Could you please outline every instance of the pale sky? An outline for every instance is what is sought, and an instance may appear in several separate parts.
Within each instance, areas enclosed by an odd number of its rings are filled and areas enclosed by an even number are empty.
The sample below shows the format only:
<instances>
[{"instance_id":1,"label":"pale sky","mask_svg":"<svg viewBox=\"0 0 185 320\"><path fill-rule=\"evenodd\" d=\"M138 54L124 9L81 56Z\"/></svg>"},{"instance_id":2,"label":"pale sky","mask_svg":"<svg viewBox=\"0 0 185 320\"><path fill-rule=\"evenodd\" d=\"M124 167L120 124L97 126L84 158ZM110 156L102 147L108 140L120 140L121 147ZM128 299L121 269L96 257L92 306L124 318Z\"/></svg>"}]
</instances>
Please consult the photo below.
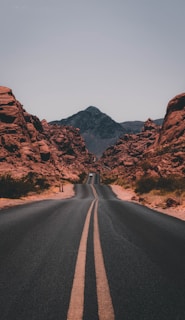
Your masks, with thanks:
<instances>
[{"instance_id":1,"label":"pale sky","mask_svg":"<svg viewBox=\"0 0 185 320\"><path fill-rule=\"evenodd\" d=\"M118 122L133 120L140 120L144 121L150 118L155 119L164 117L168 101L176 95L185 91L185 0L179 0L21 0L0 0L0 28L1 32L0 43L0 85L10 87L17 98L28 112L48 121L63 119L91 105L95 106Z\"/></svg>"}]
</instances>

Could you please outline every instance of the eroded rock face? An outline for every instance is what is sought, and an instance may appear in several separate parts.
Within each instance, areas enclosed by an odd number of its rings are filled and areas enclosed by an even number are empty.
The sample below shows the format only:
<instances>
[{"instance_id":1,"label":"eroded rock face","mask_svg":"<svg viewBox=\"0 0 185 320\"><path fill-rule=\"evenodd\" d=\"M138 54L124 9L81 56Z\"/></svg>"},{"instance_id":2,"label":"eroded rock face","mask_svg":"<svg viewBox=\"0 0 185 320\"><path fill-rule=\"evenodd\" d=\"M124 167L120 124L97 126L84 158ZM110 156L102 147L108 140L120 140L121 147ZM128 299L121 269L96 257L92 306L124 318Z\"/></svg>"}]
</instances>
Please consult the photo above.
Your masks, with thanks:
<instances>
[{"instance_id":1,"label":"eroded rock face","mask_svg":"<svg viewBox=\"0 0 185 320\"><path fill-rule=\"evenodd\" d=\"M161 177L174 176L185 177L185 165L184 167L185 159L185 93L182 93L171 100L168 104L166 113L162 127L157 126L156 124L149 119L144 125L142 132L137 134L124 135L116 144L116 145L109 148L105 151L101 160L102 164L111 168L112 172L125 179L128 181L133 181L143 176Z\"/></svg>"},{"instance_id":2,"label":"eroded rock face","mask_svg":"<svg viewBox=\"0 0 185 320\"><path fill-rule=\"evenodd\" d=\"M84 142L80 135L78 130L71 127L63 127L55 125L51 126L44 120L42 122L35 116L28 113L16 99L10 88L0 87L0 175L9 172L14 176L19 177L26 174L31 171L42 174L53 179L64 177L62 178L77 180L80 173L87 170L87 166L91 164L93 157L87 150Z\"/></svg>"},{"instance_id":3,"label":"eroded rock face","mask_svg":"<svg viewBox=\"0 0 185 320\"><path fill-rule=\"evenodd\" d=\"M181 143L184 147L185 133L185 93L179 95L174 98L168 103L167 110L162 128L159 141L159 144L165 146L178 145L178 147Z\"/></svg>"},{"instance_id":4,"label":"eroded rock face","mask_svg":"<svg viewBox=\"0 0 185 320\"><path fill-rule=\"evenodd\" d=\"M143 174L143 169L139 166L144 159L144 155L149 149L149 147L151 151L155 143L156 139L159 134L160 127L155 124L150 118L144 124L144 126L141 132L137 134L127 134L122 137L116 144L116 145L109 148L105 151L100 161L103 162L103 165L112 169L114 174L118 176L122 176L126 177L129 181L134 180L139 177Z\"/></svg>"},{"instance_id":5,"label":"eroded rock face","mask_svg":"<svg viewBox=\"0 0 185 320\"><path fill-rule=\"evenodd\" d=\"M168 104L166 113L161 131L158 139L156 143L154 162L158 163L159 172L162 176L173 175L184 176L185 173L185 169L184 165L185 161L185 93L181 93L183 94L178 95L171 100L170 100Z\"/></svg>"}]
</instances>

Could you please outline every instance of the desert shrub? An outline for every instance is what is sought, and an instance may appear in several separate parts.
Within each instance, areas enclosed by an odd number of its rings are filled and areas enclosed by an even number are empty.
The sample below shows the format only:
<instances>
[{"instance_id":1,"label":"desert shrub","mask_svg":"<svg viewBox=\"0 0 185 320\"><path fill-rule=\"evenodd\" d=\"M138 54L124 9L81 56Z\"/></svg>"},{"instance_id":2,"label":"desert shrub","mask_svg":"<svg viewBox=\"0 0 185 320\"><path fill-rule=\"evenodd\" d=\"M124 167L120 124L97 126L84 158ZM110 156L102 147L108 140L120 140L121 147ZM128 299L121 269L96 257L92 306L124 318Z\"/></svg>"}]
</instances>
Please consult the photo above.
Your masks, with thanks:
<instances>
[{"instance_id":1,"label":"desert shrub","mask_svg":"<svg viewBox=\"0 0 185 320\"><path fill-rule=\"evenodd\" d=\"M33 191L41 191L49 188L50 185L49 184L46 178L45 177L33 172L29 172L26 176L22 178L25 183L26 184L31 185L33 189Z\"/></svg>"},{"instance_id":2,"label":"desert shrub","mask_svg":"<svg viewBox=\"0 0 185 320\"><path fill-rule=\"evenodd\" d=\"M136 187L135 191L142 194L143 193L147 193L154 189L156 189L157 183L157 182L156 178L150 177L143 177L136 182Z\"/></svg>"},{"instance_id":3,"label":"desert shrub","mask_svg":"<svg viewBox=\"0 0 185 320\"><path fill-rule=\"evenodd\" d=\"M157 188L158 189L166 191L170 191L185 190L185 179L181 177L170 176L168 177L161 177L158 179Z\"/></svg>"},{"instance_id":4,"label":"desert shrub","mask_svg":"<svg viewBox=\"0 0 185 320\"><path fill-rule=\"evenodd\" d=\"M6 174L0 177L0 197L9 198L18 198L23 195L25 195L32 190L32 186L30 183L26 183L23 178L19 179L17 179L13 178L10 174Z\"/></svg>"},{"instance_id":5,"label":"desert shrub","mask_svg":"<svg viewBox=\"0 0 185 320\"><path fill-rule=\"evenodd\" d=\"M171 176L167 177L161 177L157 178L149 177L143 177L136 182L136 187L135 191L139 193L147 193L154 189L168 192L173 191L181 191L179 192L185 191L185 179L181 177Z\"/></svg>"},{"instance_id":6,"label":"desert shrub","mask_svg":"<svg viewBox=\"0 0 185 320\"><path fill-rule=\"evenodd\" d=\"M13 178L10 174L6 174L2 176L0 176L0 198L18 198L26 195L30 192L38 192L49 187L49 185L44 177L38 177L31 173L21 178Z\"/></svg>"}]
</instances>

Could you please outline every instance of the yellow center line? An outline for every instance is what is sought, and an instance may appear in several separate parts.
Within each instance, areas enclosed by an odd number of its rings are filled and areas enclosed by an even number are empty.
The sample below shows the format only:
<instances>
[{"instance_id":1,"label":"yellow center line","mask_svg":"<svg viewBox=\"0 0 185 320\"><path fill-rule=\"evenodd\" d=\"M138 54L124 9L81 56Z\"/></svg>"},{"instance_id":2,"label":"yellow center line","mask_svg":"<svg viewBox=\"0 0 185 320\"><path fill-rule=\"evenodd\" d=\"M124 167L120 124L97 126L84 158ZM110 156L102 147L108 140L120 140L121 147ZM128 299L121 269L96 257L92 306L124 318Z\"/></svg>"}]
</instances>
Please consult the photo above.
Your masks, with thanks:
<instances>
[{"instance_id":1,"label":"yellow center line","mask_svg":"<svg viewBox=\"0 0 185 320\"><path fill-rule=\"evenodd\" d=\"M83 320L84 300L85 278L85 269L87 249L87 241L89 230L90 220L92 213L94 204L95 204L94 215L94 254L95 266L96 280L97 294L98 310L99 320L114 320L115 318L109 286L104 263L103 254L101 246L99 231L98 220L98 195L95 188L91 185L95 199L92 202L89 208L86 218L80 242L77 258L72 288L71 295L67 317L67 320Z\"/></svg>"},{"instance_id":2,"label":"yellow center line","mask_svg":"<svg viewBox=\"0 0 185 320\"><path fill-rule=\"evenodd\" d=\"M98 199L98 195L96 190L94 186L92 184L91 186L95 199Z\"/></svg>"},{"instance_id":3,"label":"yellow center line","mask_svg":"<svg viewBox=\"0 0 185 320\"><path fill-rule=\"evenodd\" d=\"M98 223L98 215L97 210L98 206L98 202L97 200L95 204L94 223L94 252L95 266L96 280L97 292L98 306L98 310L99 320L114 320L115 318L109 286L105 268L103 256L100 239Z\"/></svg>"},{"instance_id":4,"label":"yellow center line","mask_svg":"<svg viewBox=\"0 0 185 320\"><path fill-rule=\"evenodd\" d=\"M85 266L86 260L87 242L89 227L92 210L95 200L93 200L89 209L87 215L84 226L80 242L78 253L73 282L69 307L67 316L67 320L81 320L83 317L84 301L84 297L85 275Z\"/></svg>"}]
</instances>

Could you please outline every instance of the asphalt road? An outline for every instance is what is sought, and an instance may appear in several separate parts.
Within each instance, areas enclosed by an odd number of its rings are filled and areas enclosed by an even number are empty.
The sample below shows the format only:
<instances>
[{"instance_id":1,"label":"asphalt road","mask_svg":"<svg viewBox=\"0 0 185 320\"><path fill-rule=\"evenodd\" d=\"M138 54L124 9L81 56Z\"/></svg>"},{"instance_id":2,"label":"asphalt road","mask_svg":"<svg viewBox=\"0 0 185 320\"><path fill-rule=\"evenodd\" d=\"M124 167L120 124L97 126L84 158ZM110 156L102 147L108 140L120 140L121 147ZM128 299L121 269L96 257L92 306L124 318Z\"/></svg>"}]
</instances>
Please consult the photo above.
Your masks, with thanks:
<instances>
[{"instance_id":1,"label":"asphalt road","mask_svg":"<svg viewBox=\"0 0 185 320\"><path fill-rule=\"evenodd\" d=\"M75 185L76 194L74 198L63 200L47 200L0 210L0 320L81 320L107 320L185 320L185 222L159 213L137 204L118 200L108 186L100 185L97 177L89 177L85 185Z\"/></svg>"}]
</instances>

